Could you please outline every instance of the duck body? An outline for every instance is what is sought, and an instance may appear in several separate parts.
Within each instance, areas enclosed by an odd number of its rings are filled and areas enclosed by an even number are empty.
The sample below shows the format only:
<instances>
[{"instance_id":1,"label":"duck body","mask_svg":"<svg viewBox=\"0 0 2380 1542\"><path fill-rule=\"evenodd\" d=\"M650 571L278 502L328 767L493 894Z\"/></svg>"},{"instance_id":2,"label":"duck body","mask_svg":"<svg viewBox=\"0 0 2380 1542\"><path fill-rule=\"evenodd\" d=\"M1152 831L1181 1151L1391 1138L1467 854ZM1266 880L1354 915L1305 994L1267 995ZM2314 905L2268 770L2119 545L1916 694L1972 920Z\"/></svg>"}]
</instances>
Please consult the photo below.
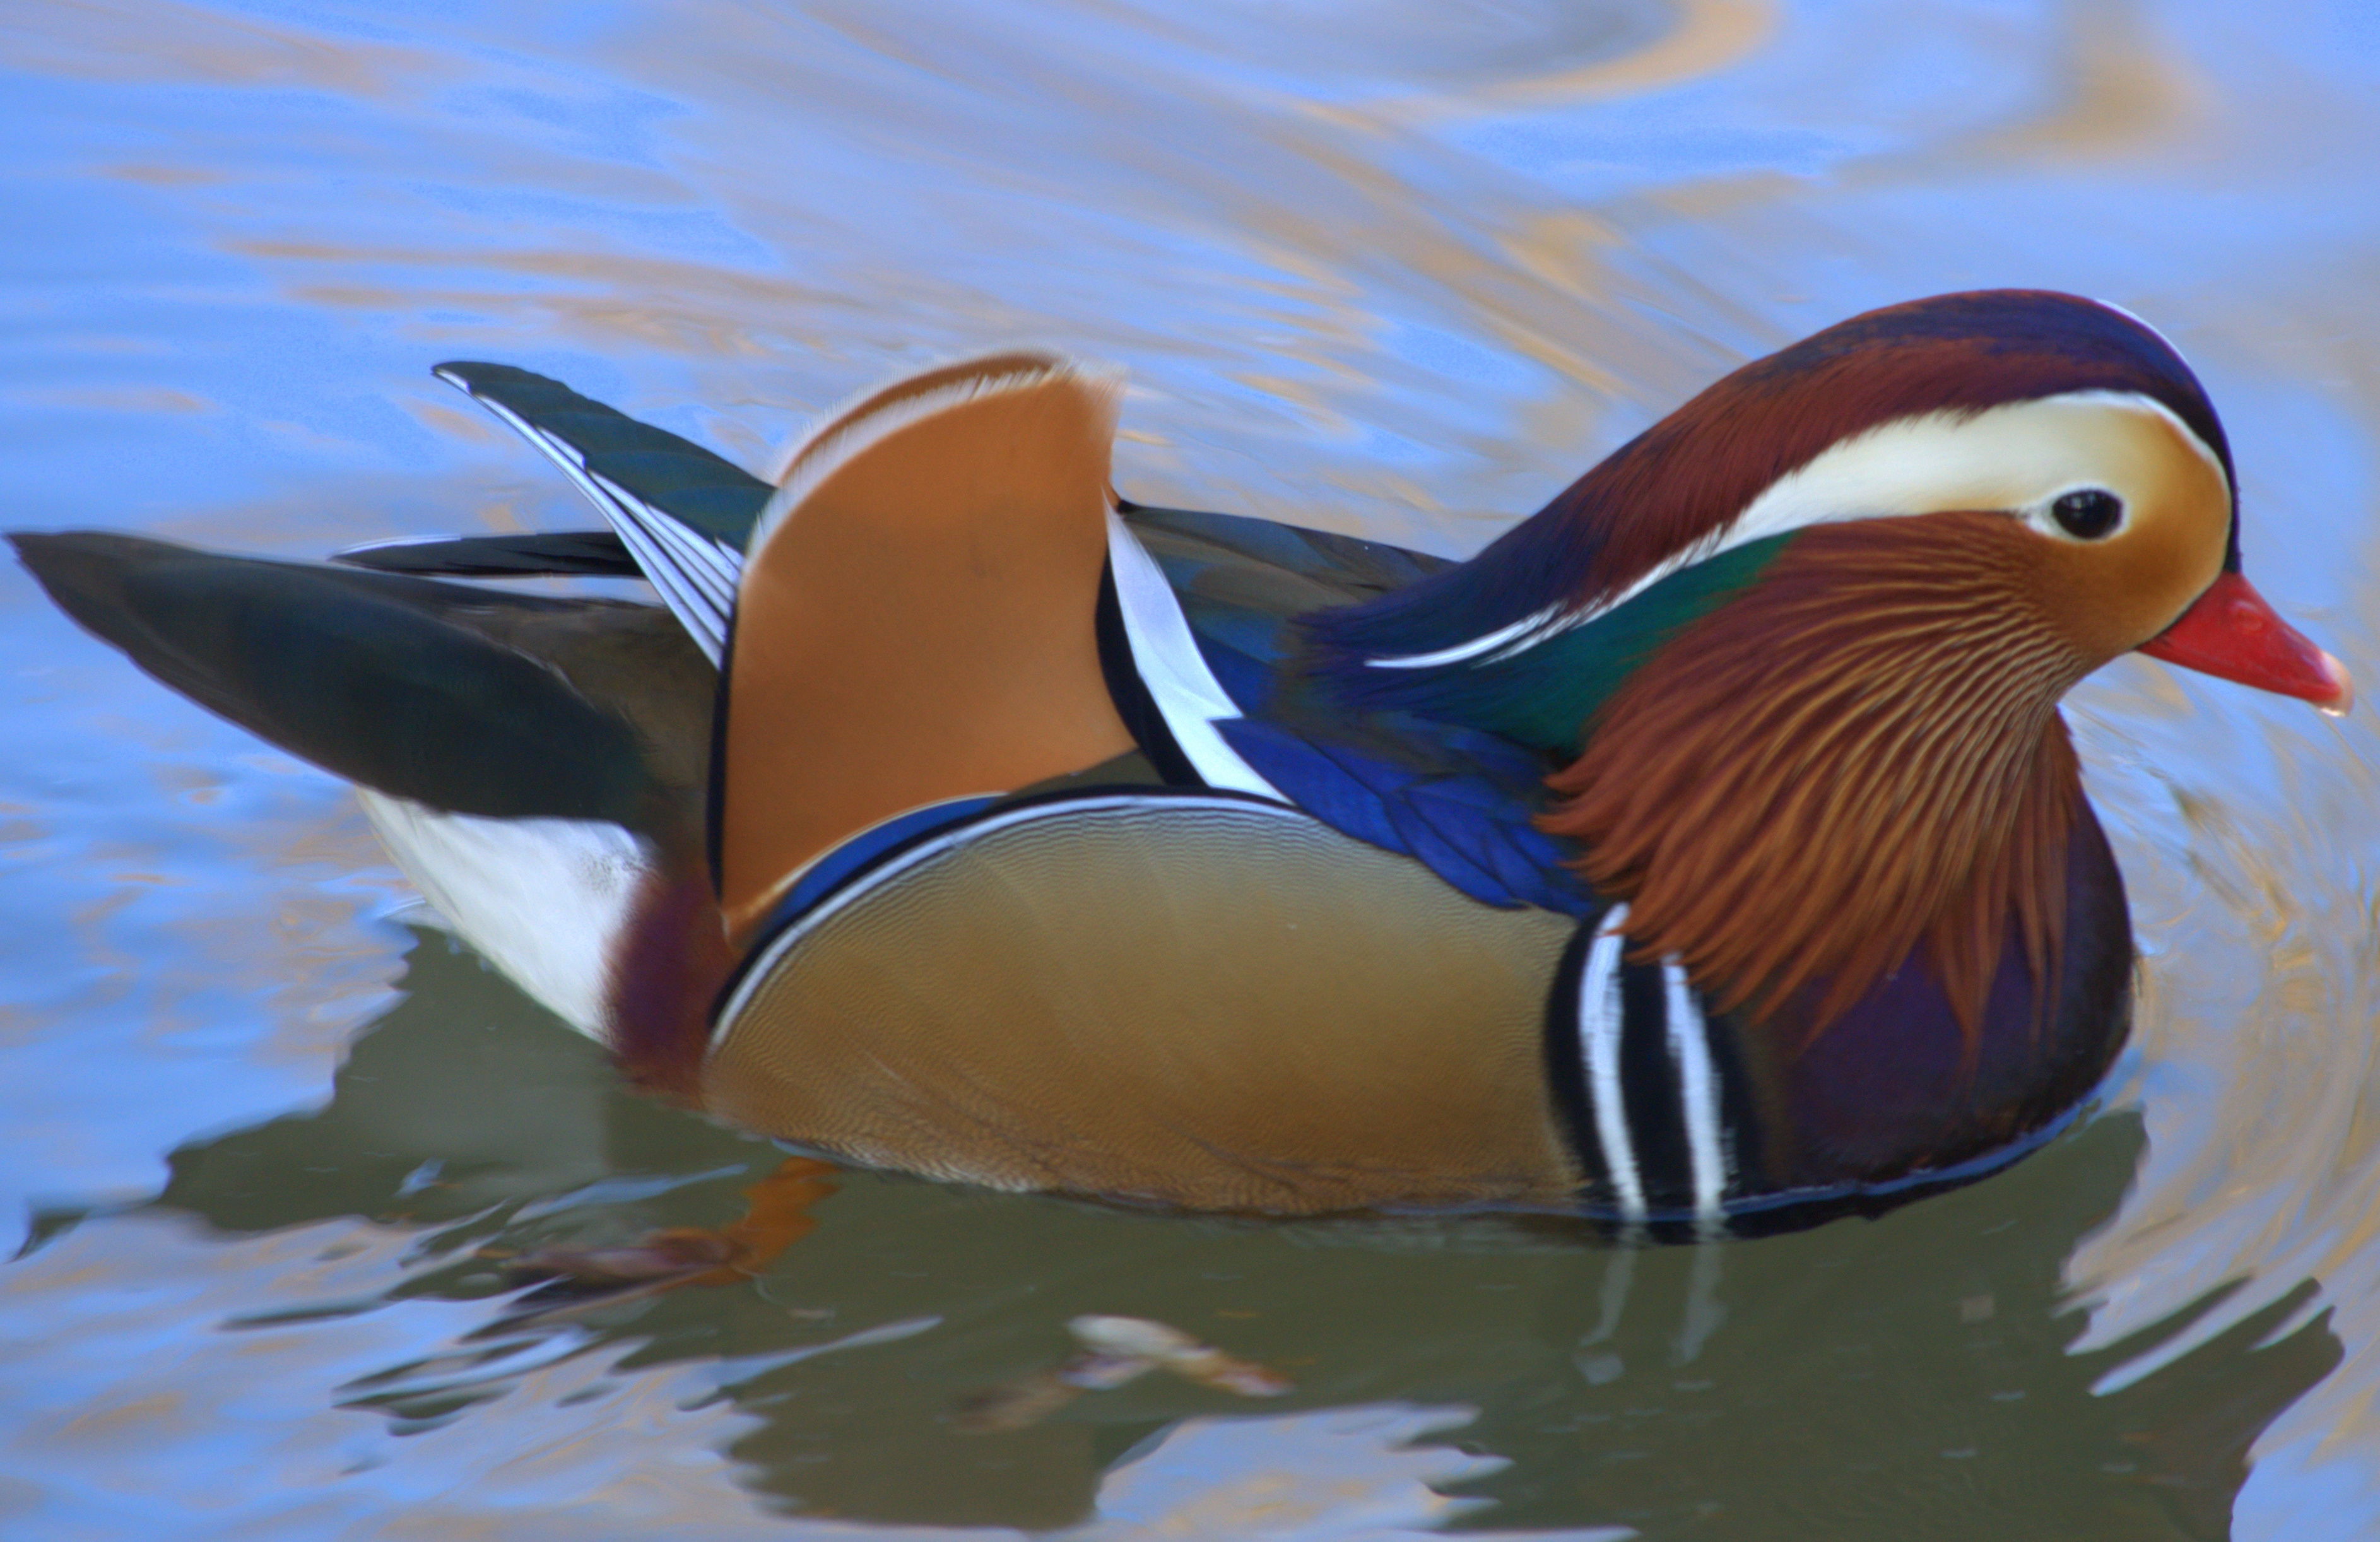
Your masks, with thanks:
<instances>
[{"instance_id":1,"label":"duck body","mask_svg":"<svg viewBox=\"0 0 2380 1542\"><path fill-rule=\"evenodd\" d=\"M1482 1205L1582 1210L1658 1237L1793 1225L1980 1176L2054 1134L2099 1081L2128 1032L2132 950L2119 873L2076 778L2055 698L2105 656L2162 637L2265 686L2340 701L2345 676L2301 638L2266 658L2192 619L2237 570L2227 448L2188 370L2145 326L2065 296L1954 297L1856 321L1721 382L1467 565L1257 519L1131 505L1107 491L1115 383L1038 355L999 355L902 382L831 419L768 481L522 370L459 364L441 370L539 443L607 513L611 533L382 545L328 567L249 562L111 535L18 536L21 556L77 620L200 702L353 781L401 865L482 952L655 1087L751 1128L844 1159L990 1185L1267 1213ZM644 574L668 607L509 594L469 580L527 573ZM1785 410L1832 370L1877 397L1878 360L1902 400Z\"/></svg>"}]
</instances>

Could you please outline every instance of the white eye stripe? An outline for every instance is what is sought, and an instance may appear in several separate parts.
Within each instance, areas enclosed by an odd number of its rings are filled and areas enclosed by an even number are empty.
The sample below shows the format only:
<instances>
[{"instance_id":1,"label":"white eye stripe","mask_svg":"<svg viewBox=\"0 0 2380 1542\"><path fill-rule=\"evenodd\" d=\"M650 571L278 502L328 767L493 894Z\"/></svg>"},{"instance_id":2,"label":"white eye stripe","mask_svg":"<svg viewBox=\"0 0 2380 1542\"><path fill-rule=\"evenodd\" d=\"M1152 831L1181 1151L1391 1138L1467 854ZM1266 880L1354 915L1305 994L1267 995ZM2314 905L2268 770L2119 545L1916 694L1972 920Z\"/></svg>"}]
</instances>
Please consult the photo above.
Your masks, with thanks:
<instances>
[{"instance_id":1,"label":"white eye stripe","mask_svg":"<svg viewBox=\"0 0 2380 1542\"><path fill-rule=\"evenodd\" d=\"M1368 660L1374 667L1415 668L1469 660L1486 663L1511 657L1606 613L1676 571L1747 543L1822 524L1964 510L2000 509L2030 518L2034 508L2061 540L2072 540L2047 512L2057 497L2082 488L2105 488L2125 502L2128 520L2142 496L2146 467L2127 468L2126 460L2138 458L2143 419L2153 420L2198 455L2229 486L2221 458L2172 410L2145 394L2087 390L2015 403L1971 414L1942 412L1895 419L1840 442L1766 488L1727 526L1673 554L1602 604L1557 616L1539 615L1431 654Z\"/></svg>"},{"instance_id":2,"label":"white eye stripe","mask_svg":"<svg viewBox=\"0 0 2380 1542\"><path fill-rule=\"evenodd\" d=\"M2141 416L2156 419L2222 475L2221 459L2167 407L2142 395L2092 390L2016 403L1971 415L1932 414L1890 422L1839 443L1770 486L1751 503L1711 551L1817 524L1971 509L2045 509L2066 492L2102 487L2132 504L2139 490L2126 487L2125 467L2108 457Z\"/></svg>"}]
</instances>

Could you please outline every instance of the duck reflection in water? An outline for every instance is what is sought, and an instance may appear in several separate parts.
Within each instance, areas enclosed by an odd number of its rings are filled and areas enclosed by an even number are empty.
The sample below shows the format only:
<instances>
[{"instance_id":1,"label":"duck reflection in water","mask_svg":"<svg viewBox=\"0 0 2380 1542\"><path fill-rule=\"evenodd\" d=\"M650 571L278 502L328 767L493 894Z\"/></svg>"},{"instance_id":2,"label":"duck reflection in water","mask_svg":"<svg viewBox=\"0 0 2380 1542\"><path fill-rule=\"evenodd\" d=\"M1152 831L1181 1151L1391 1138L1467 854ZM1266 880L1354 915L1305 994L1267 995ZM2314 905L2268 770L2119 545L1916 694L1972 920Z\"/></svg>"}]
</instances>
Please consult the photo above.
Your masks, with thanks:
<instances>
[{"instance_id":1,"label":"duck reflection in water","mask_svg":"<svg viewBox=\"0 0 2380 1542\"><path fill-rule=\"evenodd\" d=\"M1410 1439L1416 1421L1488 1462L1425 1475L1482 1500L1498 1527L1634 1526L1654 1536L1691 1524L1712 1536L1773 1536L1778 1514L1830 1516L1828 1536L1899 1542L1986 1496L2010 1536L2220 1536L2256 1434L2340 1357L2324 1321L2294 1326L2295 1297L2120 1391L2095 1396L2093 1385L2150 1345L2069 1354L2083 1324L2060 1279L2074 1244L2114 1214L2143 1143L2133 1116L2097 1119L2009 1174L1883 1216L1758 1240L1663 1248L1603 1245L1590 1221L1543 1215L1265 1220L1190 1217L850 1172L806 1211L820 1227L739 1288L648 1294L523 1317L528 1303L486 1256L601 1250L728 1221L783 1159L776 1147L634 1094L601 1054L436 933L421 933L395 1008L358 1038L325 1106L182 1147L157 1205L243 1234L353 1216L413 1232L413 1250L383 1299L485 1300L487 1326L448 1347L323 1391L409 1432L469 1421L560 1357L684 1369L682 1399L722 1398L748 1418L730 1450L741 1482L790 1511L891 1524L1053 1527L1110 1511L1150 1451L1190 1457L1239 1427L1242 1459L1208 1474L1274 1475L1273 1502L1322 1504L1348 1475L1299 1433L1328 1411ZM1286 1396L1260 1404L1161 1375L1076 1399L1038 1423L989 1432L968 1427L982 1393L1034 1378L1074 1352L1066 1323L1087 1313L1124 1313L1181 1326L1293 1379ZM319 1308L332 1320L383 1303L339 1299Z\"/></svg>"},{"instance_id":2,"label":"duck reflection in water","mask_svg":"<svg viewBox=\"0 0 2380 1542\"><path fill-rule=\"evenodd\" d=\"M2126 1037L2133 954L2122 887L2056 705L2093 668L2133 650L2345 710L2344 670L2275 615L2243 577L2230 451L2201 385L2163 337L2127 312L2055 293L1941 296L1859 316L1720 380L1464 564L1252 519L1134 506L1110 492L1119 382L1048 356L1003 353L906 379L832 417L764 480L524 370L462 363L440 370L548 453L610 518L608 532L376 546L331 567L242 561L118 535L17 536L18 552L62 607L164 681L351 780L397 861L468 941L651 1087L835 1159L996 1187L1272 1215L1484 1207L1576 1213L1665 1240L1787 1228L1973 1179L2040 1145L2091 1093ZM454 580L518 574L642 574L668 607L517 595Z\"/></svg>"}]
</instances>

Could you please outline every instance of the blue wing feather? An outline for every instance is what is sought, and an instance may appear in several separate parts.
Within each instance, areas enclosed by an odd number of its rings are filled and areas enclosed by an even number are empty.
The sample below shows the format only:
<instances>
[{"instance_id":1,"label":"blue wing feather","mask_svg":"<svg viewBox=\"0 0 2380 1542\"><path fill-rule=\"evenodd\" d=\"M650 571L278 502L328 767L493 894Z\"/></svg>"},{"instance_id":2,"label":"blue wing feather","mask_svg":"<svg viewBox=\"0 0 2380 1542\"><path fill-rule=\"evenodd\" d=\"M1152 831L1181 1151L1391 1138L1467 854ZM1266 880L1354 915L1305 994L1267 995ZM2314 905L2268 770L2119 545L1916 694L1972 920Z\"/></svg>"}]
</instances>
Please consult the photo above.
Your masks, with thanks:
<instances>
[{"instance_id":1,"label":"blue wing feather","mask_svg":"<svg viewBox=\"0 0 2380 1542\"><path fill-rule=\"evenodd\" d=\"M1216 727L1250 765L1310 814L1355 839L1409 855L1379 795L1310 742L1276 725L1247 719L1219 722Z\"/></svg>"},{"instance_id":2,"label":"blue wing feather","mask_svg":"<svg viewBox=\"0 0 2380 1542\"><path fill-rule=\"evenodd\" d=\"M1474 899L1508 908L1522 901L1465 847L1476 842L1459 843L1441 832L1412 796L1382 800L1404 849L1451 886ZM1483 832L1470 830L1462 833L1475 835Z\"/></svg>"},{"instance_id":3,"label":"blue wing feather","mask_svg":"<svg viewBox=\"0 0 2380 1542\"><path fill-rule=\"evenodd\" d=\"M1509 798L1491 794L1482 797L1484 785L1460 777L1418 783L1404 800L1414 820L1426 825L1483 871L1486 882L1505 898L1489 903L1516 903L1568 913L1578 912L1589 898L1581 883L1561 864L1572 854L1558 841L1536 829Z\"/></svg>"},{"instance_id":4,"label":"blue wing feather","mask_svg":"<svg viewBox=\"0 0 2380 1542\"><path fill-rule=\"evenodd\" d=\"M1573 852L1529 822L1542 800L1546 756L1490 731L1411 713L1374 713L1342 726L1304 715L1312 705L1294 677L1293 617L1379 594L1444 568L1443 562L1385 545L1232 516L1130 507L1124 516L1165 573L1214 679L1245 715L1215 725L1253 770L1307 812L1352 837L1419 860L1459 892L1500 907L1535 906L1572 915L1590 915L1601 903L1563 864Z\"/></svg>"},{"instance_id":5,"label":"blue wing feather","mask_svg":"<svg viewBox=\"0 0 2380 1542\"><path fill-rule=\"evenodd\" d=\"M1427 759L1332 739L1323 743L1281 724L1243 718L1218 722L1218 729L1249 765L1310 814L1355 839L1414 857L1458 891L1487 904L1510 908L1531 906L1584 917L1600 907L1591 890L1562 865L1571 850L1530 823L1540 769L1535 758L1516 746L1463 742L1489 737L1461 730L1439 735L1437 723L1400 723L1400 749L1445 751Z\"/></svg>"}]
</instances>

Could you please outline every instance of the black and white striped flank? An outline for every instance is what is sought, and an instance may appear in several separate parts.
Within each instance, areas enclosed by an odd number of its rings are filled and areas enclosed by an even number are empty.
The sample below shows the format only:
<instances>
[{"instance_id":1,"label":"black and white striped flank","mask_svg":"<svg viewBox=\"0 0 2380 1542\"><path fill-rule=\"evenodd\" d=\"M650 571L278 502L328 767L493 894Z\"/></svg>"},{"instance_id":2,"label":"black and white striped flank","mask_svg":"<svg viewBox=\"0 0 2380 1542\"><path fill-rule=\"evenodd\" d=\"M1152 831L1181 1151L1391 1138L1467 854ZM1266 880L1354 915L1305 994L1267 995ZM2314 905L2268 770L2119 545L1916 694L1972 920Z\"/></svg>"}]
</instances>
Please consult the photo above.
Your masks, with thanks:
<instances>
[{"instance_id":1,"label":"black and white striped flank","mask_svg":"<svg viewBox=\"0 0 2380 1542\"><path fill-rule=\"evenodd\" d=\"M1588 1199L1627 1225L1685 1220L1705 1232L1724 1226L1728 1197L1738 1183L1735 1158L1742 1098L1741 1072L1715 1037L1697 993L1674 957L1654 964L1628 960L1625 904L1582 928L1560 970L1548 1013L1548 1071L1586 1175Z\"/></svg>"}]
</instances>

